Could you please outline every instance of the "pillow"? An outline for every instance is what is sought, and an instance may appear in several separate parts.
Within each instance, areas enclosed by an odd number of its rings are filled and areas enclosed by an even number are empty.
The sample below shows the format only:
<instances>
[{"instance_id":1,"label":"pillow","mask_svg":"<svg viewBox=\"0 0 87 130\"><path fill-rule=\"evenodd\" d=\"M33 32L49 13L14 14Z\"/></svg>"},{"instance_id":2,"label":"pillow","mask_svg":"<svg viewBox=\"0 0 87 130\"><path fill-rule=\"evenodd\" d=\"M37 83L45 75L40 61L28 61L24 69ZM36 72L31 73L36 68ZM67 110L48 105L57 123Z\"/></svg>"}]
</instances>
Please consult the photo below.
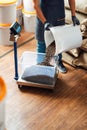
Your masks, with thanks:
<instances>
[{"instance_id":1,"label":"pillow","mask_svg":"<svg viewBox=\"0 0 87 130\"><path fill-rule=\"evenodd\" d=\"M81 31L85 31L86 33L87 29L87 18L83 20L82 21L80 24Z\"/></svg>"},{"instance_id":2,"label":"pillow","mask_svg":"<svg viewBox=\"0 0 87 130\"><path fill-rule=\"evenodd\" d=\"M75 67L77 66L73 64L73 60L76 58L72 56L66 52L63 52L62 55L62 60L66 63L74 67Z\"/></svg>"},{"instance_id":3,"label":"pillow","mask_svg":"<svg viewBox=\"0 0 87 130\"><path fill-rule=\"evenodd\" d=\"M80 56L78 57L80 58L78 58L74 60L73 59L73 64L79 67L81 67L85 69L87 69L87 53L86 52L82 52Z\"/></svg>"},{"instance_id":4,"label":"pillow","mask_svg":"<svg viewBox=\"0 0 87 130\"><path fill-rule=\"evenodd\" d=\"M82 50L87 52L87 38L85 39L83 39L82 42L82 46L80 47Z\"/></svg>"},{"instance_id":5,"label":"pillow","mask_svg":"<svg viewBox=\"0 0 87 130\"><path fill-rule=\"evenodd\" d=\"M87 0L76 0L76 11L86 14L87 14ZM70 9L68 2L68 0L65 0L65 7Z\"/></svg>"},{"instance_id":6,"label":"pillow","mask_svg":"<svg viewBox=\"0 0 87 130\"><path fill-rule=\"evenodd\" d=\"M87 0L76 0L76 10L85 14L87 14Z\"/></svg>"},{"instance_id":7,"label":"pillow","mask_svg":"<svg viewBox=\"0 0 87 130\"><path fill-rule=\"evenodd\" d=\"M79 48L77 48L75 49L69 50L68 53L75 57L78 57L81 51Z\"/></svg>"},{"instance_id":8,"label":"pillow","mask_svg":"<svg viewBox=\"0 0 87 130\"><path fill-rule=\"evenodd\" d=\"M87 38L87 32L82 32L82 35L84 39Z\"/></svg>"},{"instance_id":9,"label":"pillow","mask_svg":"<svg viewBox=\"0 0 87 130\"><path fill-rule=\"evenodd\" d=\"M82 34L83 37L87 38L87 18L85 19L81 22L80 27Z\"/></svg>"}]
</instances>

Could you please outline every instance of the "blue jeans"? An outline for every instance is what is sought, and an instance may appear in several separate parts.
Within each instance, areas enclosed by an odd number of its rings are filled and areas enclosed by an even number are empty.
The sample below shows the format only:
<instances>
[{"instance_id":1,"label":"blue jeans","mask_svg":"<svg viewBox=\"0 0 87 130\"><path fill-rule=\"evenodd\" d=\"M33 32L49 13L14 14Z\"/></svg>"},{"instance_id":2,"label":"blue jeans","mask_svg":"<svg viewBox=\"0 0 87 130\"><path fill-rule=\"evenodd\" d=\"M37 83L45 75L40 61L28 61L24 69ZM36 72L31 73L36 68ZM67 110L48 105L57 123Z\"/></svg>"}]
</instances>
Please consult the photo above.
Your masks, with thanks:
<instances>
[{"instance_id":1,"label":"blue jeans","mask_svg":"<svg viewBox=\"0 0 87 130\"><path fill-rule=\"evenodd\" d=\"M45 53L46 47L45 42L42 42L38 41L37 44L37 53L38 51L37 56L37 63L39 63L43 62L45 57Z\"/></svg>"},{"instance_id":2,"label":"blue jeans","mask_svg":"<svg viewBox=\"0 0 87 130\"><path fill-rule=\"evenodd\" d=\"M45 42L43 42L37 41L37 52L40 53L45 53L46 51L46 46ZM38 54L37 58L37 62L40 63L44 60L45 55L42 55ZM62 59L62 54L60 54L62 53L58 54L58 56L55 56L55 60L59 61L59 63Z\"/></svg>"},{"instance_id":3,"label":"blue jeans","mask_svg":"<svg viewBox=\"0 0 87 130\"><path fill-rule=\"evenodd\" d=\"M40 53L45 53L46 49L46 47L45 42L41 42L39 40L37 43L37 52Z\"/></svg>"}]
</instances>

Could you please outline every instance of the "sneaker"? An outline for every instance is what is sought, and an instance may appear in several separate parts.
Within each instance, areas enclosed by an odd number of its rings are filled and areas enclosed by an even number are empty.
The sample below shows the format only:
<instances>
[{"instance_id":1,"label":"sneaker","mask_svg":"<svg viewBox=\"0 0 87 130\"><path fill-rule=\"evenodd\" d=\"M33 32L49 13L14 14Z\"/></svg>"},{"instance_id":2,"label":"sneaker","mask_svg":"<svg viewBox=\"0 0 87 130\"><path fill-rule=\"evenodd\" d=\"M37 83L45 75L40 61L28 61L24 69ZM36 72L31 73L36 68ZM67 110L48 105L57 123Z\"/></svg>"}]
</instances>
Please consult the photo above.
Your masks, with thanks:
<instances>
[{"instance_id":1,"label":"sneaker","mask_svg":"<svg viewBox=\"0 0 87 130\"><path fill-rule=\"evenodd\" d=\"M68 72L67 71L65 67L62 62L61 60L57 65L57 67L59 71L59 72L64 73Z\"/></svg>"}]
</instances>

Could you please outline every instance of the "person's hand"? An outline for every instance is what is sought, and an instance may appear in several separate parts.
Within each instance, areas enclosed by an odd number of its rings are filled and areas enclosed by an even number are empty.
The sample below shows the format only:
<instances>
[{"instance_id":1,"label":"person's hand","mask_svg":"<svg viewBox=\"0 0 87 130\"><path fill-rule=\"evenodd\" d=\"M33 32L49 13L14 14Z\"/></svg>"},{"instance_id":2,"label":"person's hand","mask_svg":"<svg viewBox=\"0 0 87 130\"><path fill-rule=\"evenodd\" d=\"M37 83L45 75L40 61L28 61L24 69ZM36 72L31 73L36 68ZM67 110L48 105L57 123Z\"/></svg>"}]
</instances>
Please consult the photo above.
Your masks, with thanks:
<instances>
[{"instance_id":1,"label":"person's hand","mask_svg":"<svg viewBox=\"0 0 87 130\"><path fill-rule=\"evenodd\" d=\"M74 27L76 25L80 25L80 22L76 16L72 16L72 20Z\"/></svg>"},{"instance_id":2,"label":"person's hand","mask_svg":"<svg viewBox=\"0 0 87 130\"><path fill-rule=\"evenodd\" d=\"M49 31L52 26L53 28L53 25L51 23L47 22L45 22L44 25L44 30L45 30Z\"/></svg>"}]
</instances>

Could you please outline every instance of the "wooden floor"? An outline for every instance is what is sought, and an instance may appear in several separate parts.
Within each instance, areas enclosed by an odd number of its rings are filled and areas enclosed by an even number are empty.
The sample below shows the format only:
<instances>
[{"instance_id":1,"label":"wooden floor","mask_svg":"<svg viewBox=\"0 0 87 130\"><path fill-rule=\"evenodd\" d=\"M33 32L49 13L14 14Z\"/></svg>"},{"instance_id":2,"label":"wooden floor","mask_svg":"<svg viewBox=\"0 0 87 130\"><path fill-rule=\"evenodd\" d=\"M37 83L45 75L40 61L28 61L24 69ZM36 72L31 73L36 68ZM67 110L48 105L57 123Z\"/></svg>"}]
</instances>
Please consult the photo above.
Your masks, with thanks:
<instances>
[{"instance_id":1,"label":"wooden floor","mask_svg":"<svg viewBox=\"0 0 87 130\"><path fill-rule=\"evenodd\" d=\"M63 74L59 73L57 82L54 90L43 89L37 88L27 87L23 87L20 91L16 82L14 79L14 54L12 50L5 55L3 55L0 59L0 74L4 79L6 83L7 87L6 108L6 126L7 130L87 130L87 71L79 68L76 69L66 64L65 64L68 70L67 74ZM27 42L18 47L18 58L19 60L23 52L28 50L31 51L36 51L36 42L30 35L30 40Z\"/></svg>"}]
</instances>

